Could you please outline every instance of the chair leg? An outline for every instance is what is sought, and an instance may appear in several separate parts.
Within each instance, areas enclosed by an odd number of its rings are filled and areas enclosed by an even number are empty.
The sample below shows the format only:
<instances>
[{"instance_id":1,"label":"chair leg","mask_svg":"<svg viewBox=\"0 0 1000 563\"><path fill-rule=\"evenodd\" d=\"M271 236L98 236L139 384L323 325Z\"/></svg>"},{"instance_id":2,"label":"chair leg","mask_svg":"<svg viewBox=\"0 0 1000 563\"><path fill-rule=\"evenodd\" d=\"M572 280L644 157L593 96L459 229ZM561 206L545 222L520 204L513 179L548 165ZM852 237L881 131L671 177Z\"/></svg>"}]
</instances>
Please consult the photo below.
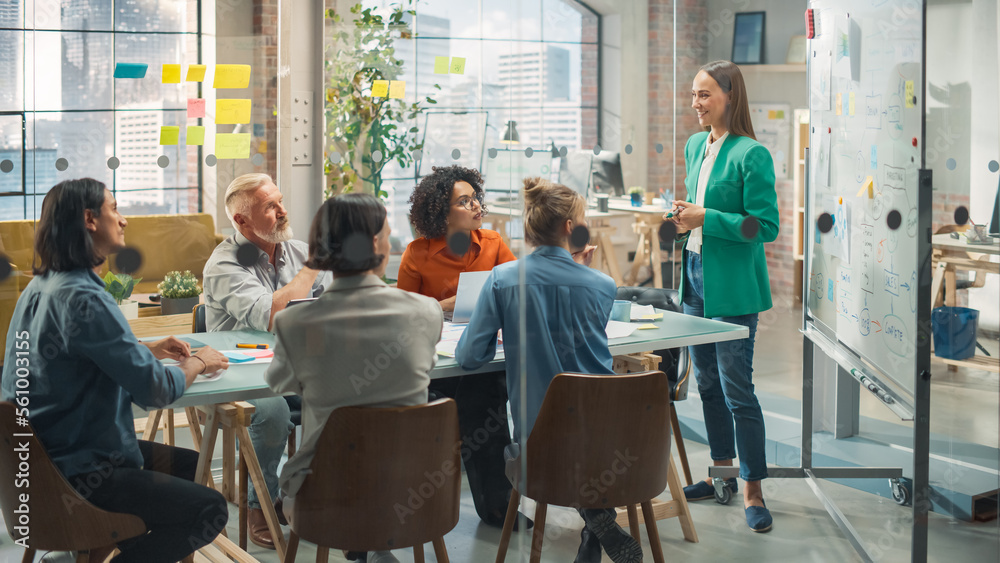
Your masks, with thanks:
<instances>
[{"instance_id":1,"label":"chair leg","mask_svg":"<svg viewBox=\"0 0 1000 563\"><path fill-rule=\"evenodd\" d=\"M317 556L316 563L328 563L329 559L329 548L322 546L317 546Z\"/></svg>"},{"instance_id":2,"label":"chair leg","mask_svg":"<svg viewBox=\"0 0 1000 563\"><path fill-rule=\"evenodd\" d=\"M414 559L414 563L425 563L424 548L423 544L419 544L414 546L413 545Z\"/></svg>"},{"instance_id":3,"label":"chair leg","mask_svg":"<svg viewBox=\"0 0 1000 563\"><path fill-rule=\"evenodd\" d=\"M671 401L670 408L671 425L673 430L674 440L681 462L687 486L693 485L691 473L682 436L678 417L673 403Z\"/></svg>"},{"instance_id":4,"label":"chair leg","mask_svg":"<svg viewBox=\"0 0 1000 563\"><path fill-rule=\"evenodd\" d=\"M628 516L629 530L631 535L636 541L641 543L640 534L640 530L638 521L638 517L636 505L630 504L626 507Z\"/></svg>"},{"instance_id":5,"label":"chair leg","mask_svg":"<svg viewBox=\"0 0 1000 563\"><path fill-rule=\"evenodd\" d=\"M545 521L547 510L547 504L536 502L535 518L534 527L532 538L530 558L530 563L540 563L541 554L544 535Z\"/></svg>"},{"instance_id":6,"label":"chair leg","mask_svg":"<svg viewBox=\"0 0 1000 563\"><path fill-rule=\"evenodd\" d=\"M647 533L653 555L653 559L654 563L664 563L664 559L661 542L659 537L654 513L653 512L651 501L647 501L641 504L643 515L646 525Z\"/></svg>"},{"instance_id":7,"label":"chair leg","mask_svg":"<svg viewBox=\"0 0 1000 563\"><path fill-rule=\"evenodd\" d=\"M503 527L496 560L496 563L504 563L508 549L515 519L517 518L517 509L520 499L520 494L516 489L512 489Z\"/></svg>"},{"instance_id":8,"label":"chair leg","mask_svg":"<svg viewBox=\"0 0 1000 563\"><path fill-rule=\"evenodd\" d=\"M443 536L433 540L433 545L435 553L436 558L438 563L449 563L449 558L446 547Z\"/></svg>"},{"instance_id":9,"label":"chair leg","mask_svg":"<svg viewBox=\"0 0 1000 563\"><path fill-rule=\"evenodd\" d=\"M247 465L242 448L239 453L239 492L238 501L239 535L239 545L245 552L247 548L248 522L248 475Z\"/></svg>"},{"instance_id":10,"label":"chair leg","mask_svg":"<svg viewBox=\"0 0 1000 563\"><path fill-rule=\"evenodd\" d=\"M294 563L297 554L297 550L299 542L299 537L293 529L290 534L289 541L286 549L285 556L281 563Z\"/></svg>"}]
</instances>

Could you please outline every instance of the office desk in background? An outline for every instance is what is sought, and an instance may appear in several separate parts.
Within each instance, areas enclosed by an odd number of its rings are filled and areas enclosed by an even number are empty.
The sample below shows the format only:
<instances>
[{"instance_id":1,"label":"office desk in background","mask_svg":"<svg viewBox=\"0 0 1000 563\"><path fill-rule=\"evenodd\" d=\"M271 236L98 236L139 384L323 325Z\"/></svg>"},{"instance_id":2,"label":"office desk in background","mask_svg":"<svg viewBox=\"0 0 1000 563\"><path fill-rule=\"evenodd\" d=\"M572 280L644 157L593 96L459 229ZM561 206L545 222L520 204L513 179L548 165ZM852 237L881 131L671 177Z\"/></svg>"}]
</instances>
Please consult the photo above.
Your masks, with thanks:
<instances>
[{"instance_id":1,"label":"office desk in background","mask_svg":"<svg viewBox=\"0 0 1000 563\"><path fill-rule=\"evenodd\" d=\"M662 259L659 240L659 229L663 221L662 216L670 209L663 204L662 198L655 198L652 205L632 206L630 198L617 197L609 199L609 210L632 213L634 217L633 229L638 238L634 259L631 268L624 279L625 285L633 286L639 284L638 273L643 265L651 264L653 287L663 288L662 265Z\"/></svg>"}]
</instances>

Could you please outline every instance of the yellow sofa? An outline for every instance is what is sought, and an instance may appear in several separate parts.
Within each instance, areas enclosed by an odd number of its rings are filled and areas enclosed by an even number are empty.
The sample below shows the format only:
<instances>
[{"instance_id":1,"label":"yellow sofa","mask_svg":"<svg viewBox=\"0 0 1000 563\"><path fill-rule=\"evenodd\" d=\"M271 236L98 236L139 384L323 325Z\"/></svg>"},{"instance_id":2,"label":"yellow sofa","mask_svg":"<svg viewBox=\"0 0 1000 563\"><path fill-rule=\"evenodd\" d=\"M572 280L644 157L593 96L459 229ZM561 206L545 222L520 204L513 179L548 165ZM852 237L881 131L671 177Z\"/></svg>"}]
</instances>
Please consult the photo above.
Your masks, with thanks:
<instances>
[{"instance_id":1,"label":"yellow sofa","mask_svg":"<svg viewBox=\"0 0 1000 563\"><path fill-rule=\"evenodd\" d=\"M140 268L132 275L143 280L133 289L137 293L153 293L167 272L174 270L190 270L201 281L203 268L215 247L223 240L224 236L215 232L214 220L210 214L196 214L125 216L128 222L125 233L126 244L139 251L142 261ZM0 283L0 340L6 352L5 341L17 297L31 279L35 221L24 220L20 221L0 221L0 250L12 264L14 270L10 278ZM109 266L106 262L100 275L107 272ZM3 353L0 353L0 366L3 361Z\"/></svg>"}]
</instances>

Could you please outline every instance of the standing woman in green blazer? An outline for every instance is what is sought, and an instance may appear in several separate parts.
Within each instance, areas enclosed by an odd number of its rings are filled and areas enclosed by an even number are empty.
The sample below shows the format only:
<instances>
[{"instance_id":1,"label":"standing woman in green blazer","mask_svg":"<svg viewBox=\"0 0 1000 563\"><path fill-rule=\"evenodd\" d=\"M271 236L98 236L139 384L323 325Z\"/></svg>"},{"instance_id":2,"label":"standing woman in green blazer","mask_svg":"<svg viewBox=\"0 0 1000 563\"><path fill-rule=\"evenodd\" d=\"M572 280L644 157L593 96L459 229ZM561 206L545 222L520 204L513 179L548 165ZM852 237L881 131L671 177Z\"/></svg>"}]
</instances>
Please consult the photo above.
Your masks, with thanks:
<instances>
[{"instance_id":1,"label":"standing woman in green blazer","mask_svg":"<svg viewBox=\"0 0 1000 563\"><path fill-rule=\"evenodd\" d=\"M745 481L744 502L748 526L757 533L771 530L772 518L762 499L761 480L767 477L764 421L752 381L753 346L759 313L772 307L764 244L775 240L779 227L773 163L768 150L755 140L743 78L737 66L729 61L715 61L702 67L693 80L692 106L706 131L694 134L685 146L687 200L674 200L673 216L664 219L673 221L684 245L681 293L685 313L746 326L750 331L747 339L691 347L691 355L702 403L711 456L715 466L731 466L738 451L740 463L740 477ZM715 497L711 478L684 488L687 500L701 500ZM735 493L738 486L735 477L725 484Z\"/></svg>"}]
</instances>

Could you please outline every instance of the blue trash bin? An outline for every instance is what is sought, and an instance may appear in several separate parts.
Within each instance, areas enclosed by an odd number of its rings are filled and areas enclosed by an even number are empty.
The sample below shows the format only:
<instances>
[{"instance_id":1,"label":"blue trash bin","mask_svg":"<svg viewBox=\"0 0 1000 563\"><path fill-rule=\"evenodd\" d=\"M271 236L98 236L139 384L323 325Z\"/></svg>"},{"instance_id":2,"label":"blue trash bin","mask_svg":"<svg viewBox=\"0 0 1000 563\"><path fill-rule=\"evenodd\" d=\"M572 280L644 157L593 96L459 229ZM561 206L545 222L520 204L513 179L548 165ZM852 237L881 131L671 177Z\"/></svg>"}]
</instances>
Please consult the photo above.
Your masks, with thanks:
<instances>
[{"instance_id":1,"label":"blue trash bin","mask_svg":"<svg viewBox=\"0 0 1000 563\"><path fill-rule=\"evenodd\" d=\"M939 307L932 310L932 328L935 350L935 355L946 359L961 360L971 357L975 354L979 311L974 309L963 307Z\"/></svg>"}]
</instances>

